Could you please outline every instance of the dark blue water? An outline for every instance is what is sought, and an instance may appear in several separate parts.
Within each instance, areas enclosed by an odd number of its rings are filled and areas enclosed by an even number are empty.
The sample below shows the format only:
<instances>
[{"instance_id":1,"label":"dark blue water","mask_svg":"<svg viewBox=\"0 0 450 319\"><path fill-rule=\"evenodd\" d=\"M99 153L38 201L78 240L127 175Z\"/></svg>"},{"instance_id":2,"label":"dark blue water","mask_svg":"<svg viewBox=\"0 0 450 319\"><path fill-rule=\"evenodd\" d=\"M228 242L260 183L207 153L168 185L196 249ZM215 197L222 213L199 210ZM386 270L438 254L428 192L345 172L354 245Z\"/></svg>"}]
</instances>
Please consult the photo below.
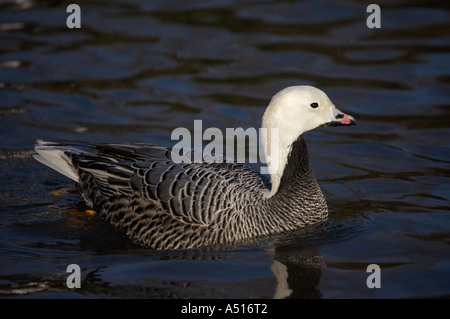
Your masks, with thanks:
<instances>
[{"instance_id":1,"label":"dark blue water","mask_svg":"<svg viewBox=\"0 0 450 319\"><path fill-rule=\"evenodd\" d=\"M441 1L381 1L381 29L368 29L366 5L358 1L170 1L77 1L81 9L81 29L69 29L66 25L66 1L3 1L0 10L0 296L20 298L103 298L120 297L149 298L401 298L450 297L450 141L450 7ZM299 84L315 85L325 91L341 110L356 117L358 126L318 129L305 135L315 172L330 208L330 220L323 226L235 247L200 251L159 252L141 248L99 218L89 215L70 181L31 159L36 138L131 142L142 141L171 145L170 134L175 127L193 128L194 119L203 119L203 127L258 127L269 98L284 87ZM81 266L81 289L69 289L66 285L68 264ZM368 264L380 265L381 288L369 289L366 284Z\"/></svg>"}]
</instances>

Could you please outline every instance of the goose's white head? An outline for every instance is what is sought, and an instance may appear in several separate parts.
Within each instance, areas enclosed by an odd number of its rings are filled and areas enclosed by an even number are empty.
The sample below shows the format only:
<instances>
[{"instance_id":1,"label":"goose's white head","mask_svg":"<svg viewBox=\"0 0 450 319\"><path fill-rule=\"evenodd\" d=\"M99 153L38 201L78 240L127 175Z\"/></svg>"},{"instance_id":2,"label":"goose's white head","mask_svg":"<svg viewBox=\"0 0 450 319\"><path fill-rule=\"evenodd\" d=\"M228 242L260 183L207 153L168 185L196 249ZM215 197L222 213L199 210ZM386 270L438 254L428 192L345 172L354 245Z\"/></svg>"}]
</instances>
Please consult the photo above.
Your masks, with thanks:
<instances>
[{"instance_id":1,"label":"goose's white head","mask_svg":"<svg viewBox=\"0 0 450 319\"><path fill-rule=\"evenodd\" d=\"M293 86L284 89L274 95L267 108L264 114L262 124L263 131L262 140L265 150L267 163L271 177L272 188L269 197L277 192L281 178L292 144L297 140L299 136L308 131L321 126L331 126L352 125L356 123L353 117L344 113L337 109L324 92L312 86Z\"/></svg>"}]
</instances>

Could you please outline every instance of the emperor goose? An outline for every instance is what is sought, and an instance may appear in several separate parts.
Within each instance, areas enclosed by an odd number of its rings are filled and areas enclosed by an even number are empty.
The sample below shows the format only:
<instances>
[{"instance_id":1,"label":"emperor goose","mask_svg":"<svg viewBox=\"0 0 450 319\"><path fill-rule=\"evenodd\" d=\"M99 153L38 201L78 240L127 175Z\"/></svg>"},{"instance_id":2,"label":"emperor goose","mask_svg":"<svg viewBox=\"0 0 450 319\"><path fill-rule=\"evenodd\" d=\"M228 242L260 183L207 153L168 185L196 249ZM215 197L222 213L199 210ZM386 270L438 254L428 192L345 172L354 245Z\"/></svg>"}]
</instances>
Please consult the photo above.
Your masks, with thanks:
<instances>
[{"instance_id":1,"label":"emperor goose","mask_svg":"<svg viewBox=\"0 0 450 319\"><path fill-rule=\"evenodd\" d=\"M141 245L156 249L187 249L225 243L297 229L309 225L322 222L327 218L328 211L326 202L312 170L303 136L305 132L321 126L355 125L354 118L338 110L323 91L311 86L292 86L279 91L271 100L263 116L262 125L269 133L271 129L278 129L278 143L274 147L266 137L262 141L267 157L267 164L270 174L270 185L264 182L260 174L242 164L234 163L176 163L171 160L171 149L152 144L137 143L133 144L104 144L69 142L55 142L37 141L35 159L73 180L86 204L113 225L121 229L132 239Z\"/></svg>"}]
</instances>

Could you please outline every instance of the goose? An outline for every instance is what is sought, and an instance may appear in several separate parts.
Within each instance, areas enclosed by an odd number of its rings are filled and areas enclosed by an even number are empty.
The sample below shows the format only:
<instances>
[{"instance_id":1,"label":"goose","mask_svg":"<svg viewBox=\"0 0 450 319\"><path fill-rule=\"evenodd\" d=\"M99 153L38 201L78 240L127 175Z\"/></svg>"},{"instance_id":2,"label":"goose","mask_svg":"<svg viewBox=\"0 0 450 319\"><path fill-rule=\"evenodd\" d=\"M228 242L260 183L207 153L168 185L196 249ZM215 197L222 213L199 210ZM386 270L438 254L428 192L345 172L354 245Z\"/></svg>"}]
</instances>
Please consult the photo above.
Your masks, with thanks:
<instances>
[{"instance_id":1,"label":"goose","mask_svg":"<svg viewBox=\"0 0 450 319\"><path fill-rule=\"evenodd\" d=\"M270 176L270 184L261 175L244 164L223 162L179 163L172 161L170 148L148 143L116 144L37 140L35 147L34 159L73 180L85 203L101 217L122 231L137 244L156 250L194 249L207 246L225 244L272 235L324 222L328 216L327 204L313 172L303 134L313 129L326 126L347 126L355 124L355 119L337 109L324 92L312 86L289 86L273 96L263 115L261 128L278 130L278 143L274 148L266 137L262 142L266 154L271 153L267 160Z\"/></svg>"}]
</instances>

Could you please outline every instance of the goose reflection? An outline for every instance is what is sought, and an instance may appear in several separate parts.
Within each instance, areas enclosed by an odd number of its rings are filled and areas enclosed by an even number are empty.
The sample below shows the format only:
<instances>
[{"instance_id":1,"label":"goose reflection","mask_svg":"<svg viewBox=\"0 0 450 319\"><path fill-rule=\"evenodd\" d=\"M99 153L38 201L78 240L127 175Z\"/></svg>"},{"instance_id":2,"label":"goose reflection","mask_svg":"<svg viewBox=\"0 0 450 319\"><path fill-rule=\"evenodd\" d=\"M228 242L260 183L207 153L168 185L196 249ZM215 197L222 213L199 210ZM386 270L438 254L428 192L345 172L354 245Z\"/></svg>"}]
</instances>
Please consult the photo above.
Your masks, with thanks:
<instances>
[{"instance_id":1,"label":"goose reflection","mask_svg":"<svg viewBox=\"0 0 450 319\"><path fill-rule=\"evenodd\" d=\"M323 256L315 250L307 248L304 249L288 248L286 249L277 249L275 252L273 262L270 269L275 277L277 282L273 297L274 299L307 298L321 298L322 294L317 287L319 285L322 271L325 265L323 261Z\"/></svg>"}]
</instances>

